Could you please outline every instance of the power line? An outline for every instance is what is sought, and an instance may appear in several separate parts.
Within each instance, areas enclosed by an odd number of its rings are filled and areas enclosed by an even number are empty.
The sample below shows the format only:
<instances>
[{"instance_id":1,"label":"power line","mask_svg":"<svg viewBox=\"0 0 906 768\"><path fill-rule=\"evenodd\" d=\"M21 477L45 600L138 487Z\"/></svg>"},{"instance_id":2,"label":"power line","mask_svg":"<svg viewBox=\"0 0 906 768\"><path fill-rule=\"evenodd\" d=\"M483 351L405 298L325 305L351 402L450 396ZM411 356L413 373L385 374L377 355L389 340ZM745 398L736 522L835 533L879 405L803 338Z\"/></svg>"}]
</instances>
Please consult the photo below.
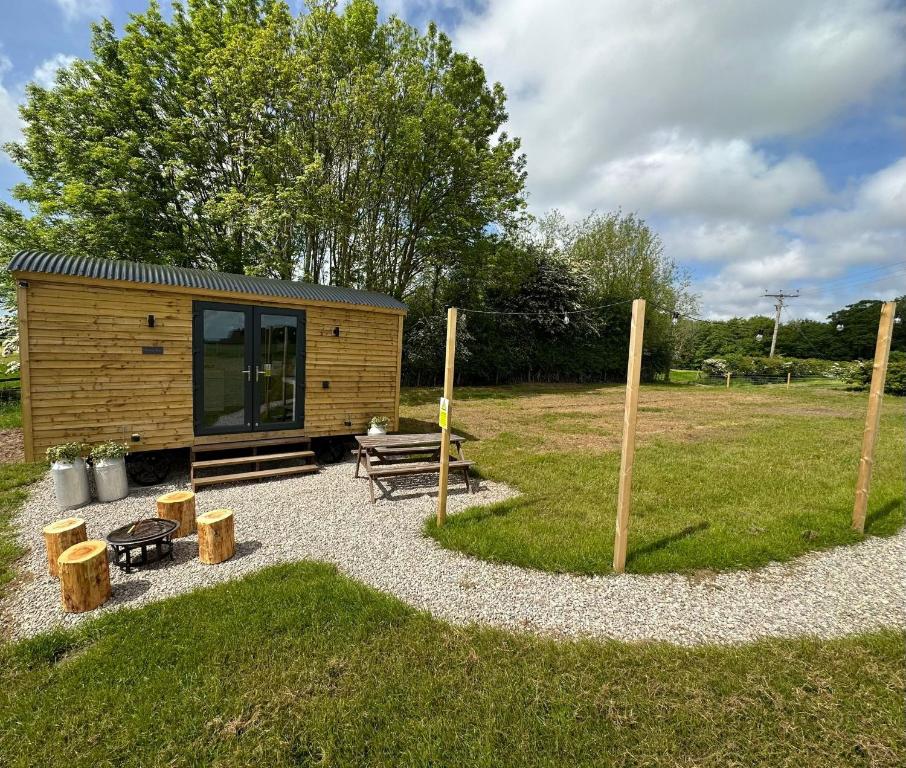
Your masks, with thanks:
<instances>
[{"instance_id":1,"label":"power line","mask_svg":"<svg viewBox=\"0 0 906 768\"><path fill-rule=\"evenodd\" d=\"M575 315L597 311L613 307L632 303L635 299L628 299L607 304L594 306L576 310L552 311L502 311L462 308L458 308L459 314L477 314L534 317L562 317L570 315Z\"/></svg>"}]
</instances>

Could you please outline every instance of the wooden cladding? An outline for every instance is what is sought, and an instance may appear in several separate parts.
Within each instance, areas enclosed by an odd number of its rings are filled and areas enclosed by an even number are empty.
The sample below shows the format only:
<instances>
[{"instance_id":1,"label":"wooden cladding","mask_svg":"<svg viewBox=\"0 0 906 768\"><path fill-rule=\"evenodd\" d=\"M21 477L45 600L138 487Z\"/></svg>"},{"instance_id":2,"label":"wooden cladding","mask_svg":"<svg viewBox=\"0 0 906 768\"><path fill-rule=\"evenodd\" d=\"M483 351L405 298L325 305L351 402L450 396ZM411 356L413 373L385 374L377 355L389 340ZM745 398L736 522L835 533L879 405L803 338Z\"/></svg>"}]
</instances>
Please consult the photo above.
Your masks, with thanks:
<instances>
[{"instance_id":1,"label":"wooden cladding","mask_svg":"<svg viewBox=\"0 0 906 768\"><path fill-rule=\"evenodd\" d=\"M126 441L136 450L181 448L205 441L193 431L192 332L192 305L194 299L211 299L212 295L144 286L53 276L28 275L28 285L19 288L24 430L27 459L40 459L48 446L72 440L94 443L106 440ZM293 307L306 310L305 428L297 433L309 436L350 434L364 431L371 416L386 415L398 429L399 388L403 314L366 307L296 302ZM258 301L256 296L234 297L235 301L257 306L288 307L288 301ZM131 443L133 433L142 436L139 443ZM257 438L269 433L255 432Z\"/></svg>"}]
</instances>

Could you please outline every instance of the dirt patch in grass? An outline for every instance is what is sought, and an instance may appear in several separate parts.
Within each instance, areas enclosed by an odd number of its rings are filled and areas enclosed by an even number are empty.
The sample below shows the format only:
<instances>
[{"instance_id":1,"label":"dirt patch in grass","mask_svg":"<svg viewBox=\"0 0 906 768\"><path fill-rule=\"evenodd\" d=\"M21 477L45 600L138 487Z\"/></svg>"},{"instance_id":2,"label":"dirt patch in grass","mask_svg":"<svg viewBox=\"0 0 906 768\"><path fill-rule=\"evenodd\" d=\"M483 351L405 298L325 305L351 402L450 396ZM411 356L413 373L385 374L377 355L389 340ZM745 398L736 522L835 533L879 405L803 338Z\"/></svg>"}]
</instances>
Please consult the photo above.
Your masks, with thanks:
<instances>
[{"instance_id":1,"label":"dirt patch in grass","mask_svg":"<svg viewBox=\"0 0 906 768\"><path fill-rule=\"evenodd\" d=\"M467 424L472 439L489 439L504 432L518 433L540 452L572 450L602 451L617 450L621 441L625 390L624 386L566 387L553 391L535 391L527 387L507 387L484 391L480 397L478 388L464 388L455 393L455 429ZM809 401L815 393L777 387L743 391L691 385L687 386L643 386L640 397L636 439L640 446L664 438L681 443L703 440L717 432L738 431L764 418L780 415L843 418L853 417L852 408L836 402L835 398L846 398L848 393L822 389L822 396L831 399L830 403L817 405ZM405 411L407 415L430 424L436 421L436 399L419 396Z\"/></svg>"},{"instance_id":2,"label":"dirt patch in grass","mask_svg":"<svg viewBox=\"0 0 906 768\"><path fill-rule=\"evenodd\" d=\"M0 464L8 464L21 462L24 458L23 439L21 429L0 429Z\"/></svg>"}]
</instances>

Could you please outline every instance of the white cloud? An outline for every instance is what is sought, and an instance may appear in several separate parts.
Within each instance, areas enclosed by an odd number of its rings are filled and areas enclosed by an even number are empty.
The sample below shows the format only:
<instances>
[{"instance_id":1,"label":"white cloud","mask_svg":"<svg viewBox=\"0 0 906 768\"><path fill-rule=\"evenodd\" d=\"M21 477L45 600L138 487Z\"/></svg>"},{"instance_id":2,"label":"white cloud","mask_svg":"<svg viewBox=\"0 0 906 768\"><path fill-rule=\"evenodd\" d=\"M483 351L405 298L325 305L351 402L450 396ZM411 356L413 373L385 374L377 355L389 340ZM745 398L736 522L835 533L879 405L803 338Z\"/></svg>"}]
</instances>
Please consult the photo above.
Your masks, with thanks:
<instances>
[{"instance_id":1,"label":"white cloud","mask_svg":"<svg viewBox=\"0 0 906 768\"><path fill-rule=\"evenodd\" d=\"M110 13L112 5L111 0L56 0L56 2L68 20L74 20L80 18L95 18Z\"/></svg>"},{"instance_id":2,"label":"white cloud","mask_svg":"<svg viewBox=\"0 0 906 768\"><path fill-rule=\"evenodd\" d=\"M538 213L555 206L574 218L594 209L633 209L656 224L670 254L707 275L699 284L705 311L723 315L755 311L762 288L838 277L854 267L884 264L903 257L906 159L864 180L855 180L848 192L832 194L816 162L796 153L767 153L762 146L779 146L826 130L833 119L858 106L884 110L894 122L897 108L882 101L898 78L906 75L906 10L883 0L764 0L758 3L720 3L605 0L553 3L548 0L491 0L464 19L453 34L457 47L480 59L491 79L502 81L509 97L509 132L521 137L528 157L528 186L531 208ZM840 300L831 294L800 303L804 313L822 314ZM403 9L423 10L425 0L401 0Z\"/></svg>"},{"instance_id":3,"label":"white cloud","mask_svg":"<svg viewBox=\"0 0 906 768\"><path fill-rule=\"evenodd\" d=\"M58 53L50 58L43 61L33 72L33 80L43 87L48 89L54 86L56 74L59 69L69 67L76 59L76 57L60 53Z\"/></svg>"},{"instance_id":4,"label":"white cloud","mask_svg":"<svg viewBox=\"0 0 906 768\"><path fill-rule=\"evenodd\" d=\"M751 304L765 287L803 288L803 296L794 305L796 315L823 317L828 311L858 298L889 298L906 293L906 156L869 176L832 206L810 214L792 216L779 224L760 228L744 224L692 225L685 228L680 224L668 230L665 240L673 253L688 261L712 259L721 260L724 265L718 274L702 282L700 287L706 311L712 316L740 315L740 296Z\"/></svg>"},{"instance_id":5,"label":"white cloud","mask_svg":"<svg viewBox=\"0 0 906 768\"><path fill-rule=\"evenodd\" d=\"M18 100L16 96L8 87L4 81L6 74L11 70L11 61L6 57L0 54L0 144L18 139L21 134L21 122L18 112Z\"/></svg>"},{"instance_id":6,"label":"white cloud","mask_svg":"<svg viewBox=\"0 0 906 768\"><path fill-rule=\"evenodd\" d=\"M648 213L713 217L733 216L743 210L751 220L775 219L793 209L825 201L829 196L822 175L812 161L794 155L774 161L742 139L704 143L698 140L681 140L673 135L659 140L646 152L612 160L594 169L595 178L587 192L585 203L606 207L622 206Z\"/></svg>"}]
</instances>

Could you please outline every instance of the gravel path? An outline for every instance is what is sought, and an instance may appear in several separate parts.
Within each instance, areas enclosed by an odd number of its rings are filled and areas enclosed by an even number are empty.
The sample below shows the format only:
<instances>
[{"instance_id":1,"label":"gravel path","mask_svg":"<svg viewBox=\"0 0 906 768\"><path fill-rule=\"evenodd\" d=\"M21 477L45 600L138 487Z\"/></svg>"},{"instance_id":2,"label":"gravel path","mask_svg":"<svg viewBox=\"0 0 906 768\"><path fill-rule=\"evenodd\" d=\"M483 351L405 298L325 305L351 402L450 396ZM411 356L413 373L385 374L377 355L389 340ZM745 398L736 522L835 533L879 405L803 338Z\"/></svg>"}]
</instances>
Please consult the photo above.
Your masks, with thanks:
<instances>
[{"instance_id":1,"label":"gravel path","mask_svg":"<svg viewBox=\"0 0 906 768\"><path fill-rule=\"evenodd\" d=\"M225 563L211 567L198 562L195 536L176 541L174 561L126 575L112 567L113 597L100 611L138 605L238 577L273 563L310 558L335 563L344 573L446 620L461 624L476 622L558 636L583 636L631 641L661 640L683 645L745 642L761 638L812 635L829 638L887 626L906 627L906 531L889 538L871 538L858 545L809 554L788 565L773 564L757 571L720 573L704 579L674 574L585 577L552 574L481 561L441 548L421 534L423 519L434 510L435 496L430 477L393 482L391 499L369 504L366 480L352 478L352 463L327 466L315 476L198 491L198 512L226 506L236 511L237 556ZM41 528L59 515L55 512L50 478L38 484L18 518L21 541L31 550L22 563L26 575L10 587L3 611L14 637L28 636L56 626L69 626L98 614L66 615L59 608L58 583L47 576ZM115 527L152 513L154 498L175 485L134 490L123 502L87 506L76 513L88 521L88 536L99 537ZM450 510L454 512L476 503L489 503L513 495L507 486L482 481L479 493L469 496L461 483L451 485Z\"/></svg>"}]
</instances>

